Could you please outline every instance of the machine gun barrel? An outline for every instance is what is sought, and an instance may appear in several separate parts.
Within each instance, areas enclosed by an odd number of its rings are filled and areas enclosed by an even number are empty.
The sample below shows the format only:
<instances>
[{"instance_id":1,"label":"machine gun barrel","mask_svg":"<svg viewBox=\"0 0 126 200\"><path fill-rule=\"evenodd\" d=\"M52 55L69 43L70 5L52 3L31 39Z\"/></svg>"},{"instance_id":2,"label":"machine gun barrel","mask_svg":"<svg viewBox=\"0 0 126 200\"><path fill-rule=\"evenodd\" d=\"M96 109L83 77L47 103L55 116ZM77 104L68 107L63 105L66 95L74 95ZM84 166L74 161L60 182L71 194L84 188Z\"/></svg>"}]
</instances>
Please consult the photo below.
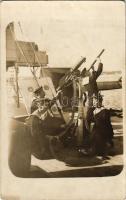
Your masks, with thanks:
<instances>
[{"instance_id":1,"label":"machine gun barrel","mask_svg":"<svg viewBox=\"0 0 126 200\"><path fill-rule=\"evenodd\" d=\"M84 56L78 63L73 69L71 69L73 70L67 73L62 77L60 81L60 85L56 90L58 91L63 89L63 88L68 82L69 81L71 80L74 73L75 72L79 69L79 68L86 60L86 59Z\"/></svg>"},{"instance_id":2,"label":"machine gun barrel","mask_svg":"<svg viewBox=\"0 0 126 200\"><path fill-rule=\"evenodd\" d=\"M58 87L56 91L57 91L57 93L55 97L51 100L48 101L47 99L48 102L45 109L45 112L53 106L56 102L59 97L59 95L64 87L68 82L70 79L71 81L71 78L74 72L76 72L77 69L78 71L78 69L82 64L83 63L87 60L85 59L87 58L83 57L78 64L74 67L72 71L65 75L64 76L63 78L65 79L63 80L61 85ZM57 107L58 110L61 114L61 108L59 107ZM43 102L43 97L42 99L37 100L41 102L42 100Z\"/></svg>"},{"instance_id":3,"label":"machine gun barrel","mask_svg":"<svg viewBox=\"0 0 126 200\"><path fill-rule=\"evenodd\" d=\"M97 58L100 58L103 53L105 50L106 49L102 49L102 50L93 62L88 70L89 72L90 70L94 65L97 61Z\"/></svg>"},{"instance_id":4,"label":"machine gun barrel","mask_svg":"<svg viewBox=\"0 0 126 200\"><path fill-rule=\"evenodd\" d=\"M84 56L80 61L73 69L71 73L72 73L78 69L86 60L86 58Z\"/></svg>"}]
</instances>

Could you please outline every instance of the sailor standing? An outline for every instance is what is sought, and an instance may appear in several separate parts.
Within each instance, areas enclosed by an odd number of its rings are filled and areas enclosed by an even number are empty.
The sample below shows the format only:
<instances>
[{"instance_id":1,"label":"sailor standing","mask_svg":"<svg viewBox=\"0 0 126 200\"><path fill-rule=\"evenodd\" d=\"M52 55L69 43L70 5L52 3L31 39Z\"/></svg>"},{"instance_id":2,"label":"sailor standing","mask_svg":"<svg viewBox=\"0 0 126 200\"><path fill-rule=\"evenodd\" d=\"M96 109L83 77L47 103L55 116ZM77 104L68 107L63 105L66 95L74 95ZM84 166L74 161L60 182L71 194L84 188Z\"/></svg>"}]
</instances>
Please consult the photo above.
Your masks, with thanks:
<instances>
[{"instance_id":1,"label":"sailor standing","mask_svg":"<svg viewBox=\"0 0 126 200\"><path fill-rule=\"evenodd\" d=\"M94 70L94 66L93 65L92 70L89 74L89 78L88 91L88 96L89 104L88 102L90 108L91 107L93 106L93 95L95 95L98 99L98 89L97 82L96 82L98 77L99 77L103 70L103 65L100 61L98 67L97 71Z\"/></svg>"},{"instance_id":2,"label":"sailor standing","mask_svg":"<svg viewBox=\"0 0 126 200\"><path fill-rule=\"evenodd\" d=\"M96 98L94 98L94 103L93 101L94 109L92 111L92 118L94 122L94 125L91 134L91 143L92 153L104 157L102 158L106 158L107 154L108 154L107 149L107 148L109 144L112 148L114 145L113 140L113 136L114 134L111 122L111 111L110 109L106 109L102 104L102 97L100 100Z\"/></svg>"}]
</instances>

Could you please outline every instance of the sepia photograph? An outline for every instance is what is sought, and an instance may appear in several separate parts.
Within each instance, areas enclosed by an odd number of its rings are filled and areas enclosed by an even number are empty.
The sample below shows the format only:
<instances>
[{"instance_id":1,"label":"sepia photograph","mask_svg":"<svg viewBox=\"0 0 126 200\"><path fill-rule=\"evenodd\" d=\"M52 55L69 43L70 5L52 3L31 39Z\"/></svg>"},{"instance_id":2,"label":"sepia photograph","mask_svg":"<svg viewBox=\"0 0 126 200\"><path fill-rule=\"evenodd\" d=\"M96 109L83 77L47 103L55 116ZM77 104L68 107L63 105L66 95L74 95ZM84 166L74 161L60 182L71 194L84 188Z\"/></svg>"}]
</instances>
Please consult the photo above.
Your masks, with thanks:
<instances>
[{"instance_id":1,"label":"sepia photograph","mask_svg":"<svg viewBox=\"0 0 126 200\"><path fill-rule=\"evenodd\" d=\"M1 137L1 160L2 194L5 199L11 199L19 196L19 189L18 184L23 185L24 190L27 191L26 181L30 181L30 185L31 195L21 193L21 197L29 199L33 193L32 199L57 199L70 200L92 199L117 199L121 200L125 193L124 189L125 165L124 155L125 153L124 139L125 124L123 123L125 119L125 8L125 4L120 1L44 1L29 1L10 2L6 1L1 3L1 25L2 29L1 62L1 124L2 128ZM99 190L102 191L102 182L106 192L105 197L91 195L89 190L85 189L85 193L86 197L83 197L84 191L79 192L83 187L79 187L83 181L84 188L88 188L89 183L95 186L92 194ZM34 183L37 182L40 189L40 184L44 185L48 181L50 186L50 195L37 193L35 197L34 187ZM79 182L75 195L68 193L70 184L74 191L73 181L75 185ZM116 191L112 195L107 189L107 179L111 189ZM57 185L63 184L63 180L69 184L68 188ZM54 187L52 181L59 181ZM9 188L9 179L13 184ZM57 194L53 189L57 191L58 186L60 188ZM13 188L14 180L16 189ZM119 193L115 188L119 189Z\"/></svg>"}]
</instances>

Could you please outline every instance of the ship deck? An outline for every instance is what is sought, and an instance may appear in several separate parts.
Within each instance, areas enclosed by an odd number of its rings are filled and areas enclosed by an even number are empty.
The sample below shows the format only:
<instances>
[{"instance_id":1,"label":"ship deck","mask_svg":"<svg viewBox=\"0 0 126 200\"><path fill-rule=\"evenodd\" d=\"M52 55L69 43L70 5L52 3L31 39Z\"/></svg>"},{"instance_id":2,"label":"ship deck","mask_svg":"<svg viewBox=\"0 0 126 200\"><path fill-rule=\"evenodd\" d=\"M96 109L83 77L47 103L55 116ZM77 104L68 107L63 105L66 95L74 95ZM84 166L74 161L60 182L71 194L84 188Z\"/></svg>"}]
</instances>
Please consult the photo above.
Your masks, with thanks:
<instances>
[{"instance_id":1,"label":"ship deck","mask_svg":"<svg viewBox=\"0 0 126 200\"><path fill-rule=\"evenodd\" d=\"M103 162L100 157L96 157L80 156L76 150L71 151L70 149L63 149L63 153L64 157L66 156L65 160L55 158L46 160L40 160L32 156L32 158L30 174L28 174L28 178L51 178L72 177L99 177L110 176L114 176L118 174L122 171L123 167L123 124L122 119L124 118L112 117L112 123L114 131L114 135L115 151L114 155L109 156L109 159ZM21 107L16 109L12 109L12 105L11 109L16 112L10 115L20 115L25 113L26 115L23 104L19 106Z\"/></svg>"},{"instance_id":2,"label":"ship deck","mask_svg":"<svg viewBox=\"0 0 126 200\"><path fill-rule=\"evenodd\" d=\"M122 172L123 166L123 133L122 118L114 117L112 117L112 123L114 131L114 142L115 146L114 148L114 152L111 152L107 159L103 161L99 156L92 157L88 156L80 155L77 150L68 148L62 150L62 155L64 159L59 159L55 158L47 160L41 160L37 159L33 156L32 155L32 160L31 171L29 177L48 177L52 178L69 177L96 177L113 176L117 175Z\"/></svg>"}]
</instances>

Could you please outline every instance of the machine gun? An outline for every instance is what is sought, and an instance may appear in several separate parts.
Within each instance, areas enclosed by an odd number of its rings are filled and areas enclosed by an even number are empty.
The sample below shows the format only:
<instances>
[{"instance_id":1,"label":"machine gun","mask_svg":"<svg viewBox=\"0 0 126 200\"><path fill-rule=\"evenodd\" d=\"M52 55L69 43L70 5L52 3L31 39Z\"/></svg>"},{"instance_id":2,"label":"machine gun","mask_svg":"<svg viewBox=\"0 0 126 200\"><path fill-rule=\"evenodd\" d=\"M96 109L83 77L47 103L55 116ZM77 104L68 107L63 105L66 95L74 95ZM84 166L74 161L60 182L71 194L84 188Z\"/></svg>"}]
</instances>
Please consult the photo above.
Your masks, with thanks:
<instances>
[{"instance_id":1,"label":"machine gun","mask_svg":"<svg viewBox=\"0 0 126 200\"><path fill-rule=\"evenodd\" d=\"M60 94L64 87L66 87L71 81L71 84L73 80L76 76L76 71L77 73L79 68L86 60L86 58L85 57L80 60L80 61L73 69L63 76L63 77L60 82L60 84L56 91L57 91L57 95L51 100L50 101L47 106L45 110L46 111L52 107L55 103L59 97ZM83 75L82 77L80 72L80 76L78 77L79 83L78 81L78 85L76 89L78 88L79 90L79 107L78 114L79 112L78 119L79 121L78 126L77 143L78 146L82 146L81 145L83 138L83 131L84 115L82 94L82 81ZM104 48L99 54L92 64L91 65L89 69L85 71L89 71L94 65L97 61L97 58L100 58L104 51ZM67 132L67 128L68 129L71 127L72 123L68 123L67 126L66 130L61 134L64 138ZM59 107L58 109L59 113L61 112Z\"/></svg>"},{"instance_id":2,"label":"machine gun","mask_svg":"<svg viewBox=\"0 0 126 200\"><path fill-rule=\"evenodd\" d=\"M88 71L90 71L90 70L94 65L97 61L97 59L101 57L101 56L105 50L106 49L102 49L102 50L93 62L89 68Z\"/></svg>"},{"instance_id":3,"label":"machine gun","mask_svg":"<svg viewBox=\"0 0 126 200\"><path fill-rule=\"evenodd\" d=\"M73 82L72 81L74 77L74 73L77 72L77 71L81 65L85 62L86 62L86 58L84 56L80 61L72 70L73 71L70 71L63 76L60 81L59 85L61 85L55 90L57 91L62 90L69 82L69 81Z\"/></svg>"},{"instance_id":4,"label":"machine gun","mask_svg":"<svg viewBox=\"0 0 126 200\"><path fill-rule=\"evenodd\" d=\"M74 74L79 68L82 64L82 62L83 64L86 60L85 56L84 58L82 58L78 64L71 70L73 71L68 72L70 73L65 74L63 78L62 77L62 81L59 87L56 89L57 93L56 95L52 100L48 101L47 106L46 104L45 112L49 109L55 104L59 97L59 96L63 89L68 83L69 81L73 82L72 81L74 77ZM64 119L61 108L58 106L57 107L57 108L62 118L63 119ZM41 99L38 100L41 102ZM65 120L64 121L65 123Z\"/></svg>"},{"instance_id":5,"label":"machine gun","mask_svg":"<svg viewBox=\"0 0 126 200\"><path fill-rule=\"evenodd\" d=\"M78 80L78 84L79 96L78 113L78 124L77 139L77 146L80 147L83 145L84 129L85 114L86 110L85 111L85 106L83 106L83 102L82 95L83 95L82 88L82 78L84 78L87 72L89 72L92 67L93 69L94 64L97 62L97 58L101 58L100 57L103 53L105 50L104 48L99 54L95 60L93 62L88 70L87 71L85 67L83 70L83 73L82 71Z\"/></svg>"}]
</instances>

